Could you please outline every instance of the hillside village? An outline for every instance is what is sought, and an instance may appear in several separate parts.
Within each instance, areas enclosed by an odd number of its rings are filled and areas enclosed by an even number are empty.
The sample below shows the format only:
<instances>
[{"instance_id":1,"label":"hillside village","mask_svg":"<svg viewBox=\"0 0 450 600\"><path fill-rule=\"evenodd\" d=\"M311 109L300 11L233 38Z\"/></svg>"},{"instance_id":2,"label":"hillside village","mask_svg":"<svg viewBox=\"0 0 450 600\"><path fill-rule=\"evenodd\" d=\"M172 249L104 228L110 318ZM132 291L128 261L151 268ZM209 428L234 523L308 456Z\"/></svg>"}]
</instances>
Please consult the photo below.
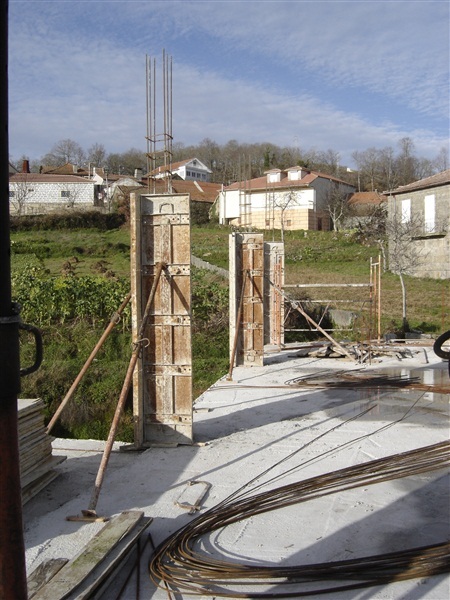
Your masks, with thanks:
<instances>
[{"instance_id":1,"label":"hillside village","mask_svg":"<svg viewBox=\"0 0 450 600\"><path fill-rule=\"evenodd\" d=\"M345 179L296 165L285 168L268 169L262 176L244 179L227 185L211 182L212 170L199 159L194 157L146 173L140 168L135 169L133 175L111 173L105 168L99 168L89 163L88 169L69 163L54 167L40 167L39 173L31 173L28 160L23 160L21 172L10 165L9 191L11 215L36 215L51 212L98 210L104 213L119 209L128 210L130 192L172 193L189 194L192 209L203 224L215 218L220 224L243 229L254 228L261 230L321 230L326 231L349 228L396 215L402 223L410 222L416 224L411 235L412 243L426 253L432 253L434 259L432 264L418 266L413 274L440 278L450 278L450 244L449 240L450 208L450 169L388 190L362 191L358 189L360 176L352 172Z\"/></svg>"}]
</instances>

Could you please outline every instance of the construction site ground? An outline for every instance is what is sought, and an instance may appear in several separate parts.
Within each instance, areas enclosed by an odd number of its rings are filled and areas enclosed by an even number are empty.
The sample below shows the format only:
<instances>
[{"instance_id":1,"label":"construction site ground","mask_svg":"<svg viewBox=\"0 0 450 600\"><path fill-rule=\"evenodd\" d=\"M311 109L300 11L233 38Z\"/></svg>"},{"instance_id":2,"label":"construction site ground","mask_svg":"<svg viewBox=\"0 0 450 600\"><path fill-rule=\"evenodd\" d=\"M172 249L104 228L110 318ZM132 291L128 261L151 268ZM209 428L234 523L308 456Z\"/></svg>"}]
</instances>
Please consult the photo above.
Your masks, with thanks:
<instances>
[{"instance_id":1,"label":"construction site ground","mask_svg":"<svg viewBox=\"0 0 450 600\"><path fill-rule=\"evenodd\" d=\"M265 489L448 440L449 436L449 401L450 381L447 362L436 357L431 347L401 345L398 354L394 345L379 356L366 359L364 365L346 358L305 357L296 346L285 350L266 349L263 367L235 368L230 382L224 377L197 399L194 406L194 445L171 447L154 447L141 451L121 451L119 441L114 446L97 506L97 514L110 516L137 508L153 519L147 530L155 546L195 517L179 505L194 500L204 484L189 485L193 480L211 484L202 500L200 512L210 509L258 475L257 484L267 481ZM254 565L285 565L318 563L391 552L446 541L449 533L449 471L441 470L351 489L254 517L212 533L205 547L216 557ZM27 568L29 574L43 561L52 558L73 558L105 524L67 521L65 517L79 514L88 507L104 441L55 439L52 453L68 457L57 468L61 475L23 507ZM447 600L450 596L450 578L446 574L384 584L376 587L317 596L334 600L365 599L422 599ZM151 544L146 544L140 563L140 578L135 571L123 593L123 599L167 599L167 590L156 588L148 576L148 563L152 553ZM113 600L118 594L118 583L104 597ZM267 586L253 589L258 592L278 590ZM176 598L189 597L183 593Z\"/></svg>"}]
</instances>

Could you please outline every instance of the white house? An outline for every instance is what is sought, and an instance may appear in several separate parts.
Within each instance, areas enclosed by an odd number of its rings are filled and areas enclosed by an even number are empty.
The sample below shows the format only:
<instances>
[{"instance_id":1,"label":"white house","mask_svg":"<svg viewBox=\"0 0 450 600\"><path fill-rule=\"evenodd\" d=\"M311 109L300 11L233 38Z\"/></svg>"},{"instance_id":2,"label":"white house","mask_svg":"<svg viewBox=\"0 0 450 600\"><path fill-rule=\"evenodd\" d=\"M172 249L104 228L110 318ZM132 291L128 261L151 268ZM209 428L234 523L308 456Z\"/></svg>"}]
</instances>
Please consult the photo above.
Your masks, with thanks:
<instances>
[{"instance_id":1,"label":"white house","mask_svg":"<svg viewBox=\"0 0 450 600\"><path fill-rule=\"evenodd\" d=\"M205 182L209 182L212 172L206 165L196 158L189 159L173 163L167 167L161 166L151 171L149 175L157 179L166 177L169 170L173 176L171 177L177 176L184 180L193 180Z\"/></svg>"},{"instance_id":2,"label":"white house","mask_svg":"<svg viewBox=\"0 0 450 600\"><path fill-rule=\"evenodd\" d=\"M338 195L346 198L356 191L353 186L332 176L308 170L302 167L296 166L285 170L275 169L267 171L263 177L234 183L224 188L219 194L217 210L220 224L230 224L242 227L254 227L260 229L279 229L294 230L302 229L309 230L329 230L331 225L328 207Z\"/></svg>"},{"instance_id":3,"label":"white house","mask_svg":"<svg viewBox=\"0 0 450 600\"><path fill-rule=\"evenodd\" d=\"M9 179L9 194L11 214L39 214L70 209L77 210L85 210L92 209L96 206L95 197L95 182L79 176L73 175L42 174L23 172L11 175Z\"/></svg>"}]
</instances>

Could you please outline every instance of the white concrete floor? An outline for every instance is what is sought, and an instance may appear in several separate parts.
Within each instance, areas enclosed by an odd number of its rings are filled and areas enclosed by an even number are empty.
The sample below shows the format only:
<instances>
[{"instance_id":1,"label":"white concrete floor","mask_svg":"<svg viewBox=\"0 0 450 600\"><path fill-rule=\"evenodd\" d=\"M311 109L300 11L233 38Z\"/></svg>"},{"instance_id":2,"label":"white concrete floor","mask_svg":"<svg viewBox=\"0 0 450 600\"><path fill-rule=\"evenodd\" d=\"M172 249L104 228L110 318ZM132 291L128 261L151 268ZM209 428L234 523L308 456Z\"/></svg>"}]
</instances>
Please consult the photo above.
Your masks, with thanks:
<instances>
[{"instance_id":1,"label":"white concrete floor","mask_svg":"<svg viewBox=\"0 0 450 600\"><path fill-rule=\"evenodd\" d=\"M152 448L142 453L118 451L118 443L110 459L96 513L111 516L125 510L140 509L154 519L148 530L157 545L193 517L175 504L178 498L187 499L187 481L204 480L212 485L204 501L204 509L209 509L268 468L296 451L295 456L273 468L259 483L267 480L267 490L274 486L269 480L278 475L276 486L449 439L449 393L434 393L432 386L450 386L447 364L434 356L432 349L412 348L412 358L401 359L386 357L368 367L343 359L297 358L295 349L265 356L265 367L235 368L232 383L222 379L196 401L194 418L195 445L173 448ZM306 564L388 552L447 540L449 531L448 472L438 471L339 493L252 518L211 535L208 543L212 552L227 559L260 564ZM69 458L59 466L60 476L24 507L27 566L29 573L47 557L73 557L103 525L67 521L65 517L87 508L101 456L103 442L56 439L53 454L65 454ZM319 597L337 599L420 599L447 600L450 596L450 577L437 576ZM288 383L311 375L322 376L322 381L339 372L351 372L411 376L431 387L423 389L371 387L362 389L350 384L344 388L299 387ZM140 598L167 599L167 592L155 588L146 575L150 550L148 545L141 566ZM137 598L134 578L122 597L128 600Z\"/></svg>"}]
</instances>

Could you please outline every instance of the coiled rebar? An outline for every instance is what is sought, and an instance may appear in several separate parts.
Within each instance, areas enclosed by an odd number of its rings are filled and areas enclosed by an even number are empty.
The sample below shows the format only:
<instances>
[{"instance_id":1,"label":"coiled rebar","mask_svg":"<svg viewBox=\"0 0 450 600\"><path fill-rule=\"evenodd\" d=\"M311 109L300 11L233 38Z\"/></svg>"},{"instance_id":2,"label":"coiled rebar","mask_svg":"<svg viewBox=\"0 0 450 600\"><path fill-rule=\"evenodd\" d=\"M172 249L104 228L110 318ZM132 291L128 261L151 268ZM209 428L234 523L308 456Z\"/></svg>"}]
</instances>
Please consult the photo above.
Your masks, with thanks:
<instances>
[{"instance_id":1,"label":"coiled rebar","mask_svg":"<svg viewBox=\"0 0 450 600\"><path fill-rule=\"evenodd\" d=\"M205 550L199 548L202 537L214 531L250 517L338 492L444 468L450 457L450 441L436 444L349 467L250 496L233 496L201 515L171 536L158 547L149 565L150 576L154 583L170 592L192 595L241 598L268 598L299 597L366 587L397 581L439 574L450 571L450 544L446 542L389 553L347 560L307 565L281 566L260 566L217 559L207 554ZM255 591L261 586L279 586L277 590Z\"/></svg>"}]
</instances>

